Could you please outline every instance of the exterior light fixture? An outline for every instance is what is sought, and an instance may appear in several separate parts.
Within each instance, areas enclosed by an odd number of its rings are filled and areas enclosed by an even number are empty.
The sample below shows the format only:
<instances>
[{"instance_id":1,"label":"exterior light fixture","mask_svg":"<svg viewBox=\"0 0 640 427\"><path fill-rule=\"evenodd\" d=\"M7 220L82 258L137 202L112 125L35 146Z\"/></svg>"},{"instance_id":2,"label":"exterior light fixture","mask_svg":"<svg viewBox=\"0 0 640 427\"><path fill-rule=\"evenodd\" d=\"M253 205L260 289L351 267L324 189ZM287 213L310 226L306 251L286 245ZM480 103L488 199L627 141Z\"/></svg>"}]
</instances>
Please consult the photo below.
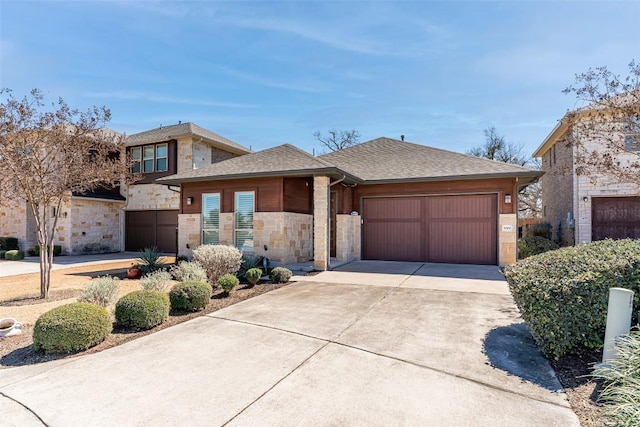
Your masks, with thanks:
<instances>
[{"instance_id":1,"label":"exterior light fixture","mask_svg":"<svg viewBox=\"0 0 640 427\"><path fill-rule=\"evenodd\" d=\"M187 197L187 205L192 205L193 201L193 197Z\"/></svg>"},{"instance_id":2,"label":"exterior light fixture","mask_svg":"<svg viewBox=\"0 0 640 427\"><path fill-rule=\"evenodd\" d=\"M511 194L507 194L509 193L505 194L505 203L508 204L512 203L512 201Z\"/></svg>"},{"instance_id":3,"label":"exterior light fixture","mask_svg":"<svg viewBox=\"0 0 640 427\"><path fill-rule=\"evenodd\" d=\"M584 196L583 198L583 202L585 202L585 203L589 201L587 200L589 200L587 196Z\"/></svg>"}]
</instances>

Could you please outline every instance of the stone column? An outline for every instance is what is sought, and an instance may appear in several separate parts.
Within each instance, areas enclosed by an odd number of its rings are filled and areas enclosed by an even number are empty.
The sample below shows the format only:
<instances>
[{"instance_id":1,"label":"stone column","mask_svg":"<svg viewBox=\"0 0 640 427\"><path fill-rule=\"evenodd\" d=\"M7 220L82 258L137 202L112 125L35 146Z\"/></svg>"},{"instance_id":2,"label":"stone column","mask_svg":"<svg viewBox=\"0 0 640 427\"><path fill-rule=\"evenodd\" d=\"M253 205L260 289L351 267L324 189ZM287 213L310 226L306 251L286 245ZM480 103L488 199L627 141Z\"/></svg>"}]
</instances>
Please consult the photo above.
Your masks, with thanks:
<instances>
[{"instance_id":1,"label":"stone column","mask_svg":"<svg viewBox=\"0 0 640 427\"><path fill-rule=\"evenodd\" d=\"M328 270L330 258L329 214L329 188L330 178L326 176L314 176L314 189L313 193L314 201L314 268L320 270Z\"/></svg>"}]
</instances>

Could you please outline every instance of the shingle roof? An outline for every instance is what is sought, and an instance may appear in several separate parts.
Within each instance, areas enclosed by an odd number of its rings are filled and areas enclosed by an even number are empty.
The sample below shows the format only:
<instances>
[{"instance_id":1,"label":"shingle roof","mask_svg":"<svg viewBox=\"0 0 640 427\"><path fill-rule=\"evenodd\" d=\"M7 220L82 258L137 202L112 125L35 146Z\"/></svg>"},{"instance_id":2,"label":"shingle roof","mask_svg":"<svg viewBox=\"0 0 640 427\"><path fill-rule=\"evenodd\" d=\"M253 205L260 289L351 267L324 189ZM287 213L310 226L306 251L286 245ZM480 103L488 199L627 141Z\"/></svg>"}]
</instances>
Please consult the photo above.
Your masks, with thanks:
<instances>
[{"instance_id":1,"label":"shingle roof","mask_svg":"<svg viewBox=\"0 0 640 427\"><path fill-rule=\"evenodd\" d=\"M340 172L331 164L291 145L285 144L258 152L237 157L209 165L202 168L183 172L167 177L156 180L162 183L175 183L189 181L198 181L222 179L230 179L259 176L275 176L317 173L321 172L339 174Z\"/></svg>"},{"instance_id":2,"label":"shingle roof","mask_svg":"<svg viewBox=\"0 0 640 427\"><path fill-rule=\"evenodd\" d=\"M183 136L192 135L210 140L219 144L227 147L238 153L250 153L249 149L217 134L201 127L193 123L188 122L175 125L166 126L134 134L127 136L127 146L139 145L147 143L151 143L165 141L177 138Z\"/></svg>"},{"instance_id":3,"label":"shingle roof","mask_svg":"<svg viewBox=\"0 0 640 427\"><path fill-rule=\"evenodd\" d=\"M506 176L524 176L537 177L543 173L523 167L426 146L383 137L324 155L318 157L332 164L342 170L367 182L374 181L399 181L449 179L461 179Z\"/></svg>"}]
</instances>

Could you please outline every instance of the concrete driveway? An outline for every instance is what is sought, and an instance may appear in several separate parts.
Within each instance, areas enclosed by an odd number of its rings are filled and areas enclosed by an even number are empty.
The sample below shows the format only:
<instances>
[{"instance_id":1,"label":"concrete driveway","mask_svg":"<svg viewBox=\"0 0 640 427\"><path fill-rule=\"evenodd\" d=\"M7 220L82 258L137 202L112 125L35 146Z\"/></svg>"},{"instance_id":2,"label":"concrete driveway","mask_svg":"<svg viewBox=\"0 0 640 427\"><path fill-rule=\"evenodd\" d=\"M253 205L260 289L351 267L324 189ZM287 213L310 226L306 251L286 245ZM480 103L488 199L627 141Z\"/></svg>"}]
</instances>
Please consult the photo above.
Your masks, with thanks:
<instances>
[{"instance_id":1,"label":"concrete driveway","mask_svg":"<svg viewBox=\"0 0 640 427\"><path fill-rule=\"evenodd\" d=\"M3 425L29 426L122 425L151 426L174 425L286 426L290 425L523 426L579 426L549 365L538 352L520 318L497 267L381 262L356 262L330 272L298 278L300 282L94 355L37 365L0 370L0 409Z\"/></svg>"}]
</instances>

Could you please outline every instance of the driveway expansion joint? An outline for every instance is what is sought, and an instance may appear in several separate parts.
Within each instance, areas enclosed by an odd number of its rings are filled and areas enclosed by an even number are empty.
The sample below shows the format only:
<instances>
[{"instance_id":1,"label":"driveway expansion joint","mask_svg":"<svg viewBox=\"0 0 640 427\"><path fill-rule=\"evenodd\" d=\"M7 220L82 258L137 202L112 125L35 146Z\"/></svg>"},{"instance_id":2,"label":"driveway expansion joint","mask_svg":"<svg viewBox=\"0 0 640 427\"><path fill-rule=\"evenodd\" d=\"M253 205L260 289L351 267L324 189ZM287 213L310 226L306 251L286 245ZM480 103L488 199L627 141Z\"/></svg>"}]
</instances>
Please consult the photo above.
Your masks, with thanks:
<instances>
[{"instance_id":1,"label":"driveway expansion joint","mask_svg":"<svg viewBox=\"0 0 640 427\"><path fill-rule=\"evenodd\" d=\"M16 403L22 407L37 418L42 424L43 426L48 427L50 426L36 413L36 412L26 405L18 400L15 399L2 392L0 392L0 396L1 396Z\"/></svg>"}]
</instances>

